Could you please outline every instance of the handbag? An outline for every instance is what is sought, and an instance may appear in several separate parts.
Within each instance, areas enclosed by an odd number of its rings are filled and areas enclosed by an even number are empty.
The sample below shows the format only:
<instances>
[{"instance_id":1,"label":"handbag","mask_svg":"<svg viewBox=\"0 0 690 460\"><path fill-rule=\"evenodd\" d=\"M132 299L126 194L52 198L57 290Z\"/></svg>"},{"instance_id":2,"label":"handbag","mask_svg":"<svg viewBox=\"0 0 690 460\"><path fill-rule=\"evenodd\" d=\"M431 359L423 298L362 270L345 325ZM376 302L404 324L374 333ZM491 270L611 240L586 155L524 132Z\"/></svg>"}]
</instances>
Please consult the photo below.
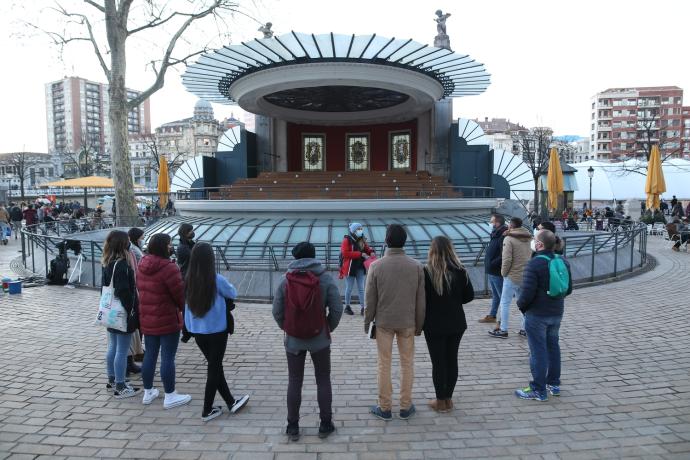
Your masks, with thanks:
<instances>
[{"instance_id":1,"label":"handbag","mask_svg":"<svg viewBox=\"0 0 690 460\"><path fill-rule=\"evenodd\" d=\"M120 300L115 296L113 286L113 281L117 265L119 263L119 259L114 266L110 282L108 285L103 287L100 300L99 307L96 319L96 324L108 328L117 330L121 332L127 332L127 313Z\"/></svg>"},{"instance_id":2,"label":"handbag","mask_svg":"<svg viewBox=\"0 0 690 460\"><path fill-rule=\"evenodd\" d=\"M227 327L227 331L228 335L233 335L235 326L234 318L231 312L235 309L235 305L233 299L229 299L225 298L226 307Z\"/></svg>"},{"instance_id":3,"label":"handbag","mask_svg":"<svg viewBox=\"0 0 690 460\"><path fill-rule=\"evenodd\" d=\"M377 260L377 257L374 255L372 255L366 259L363 263L365 270L367 270L368 271L370 266L373 262Z\"/></svg>"}]
</instances>

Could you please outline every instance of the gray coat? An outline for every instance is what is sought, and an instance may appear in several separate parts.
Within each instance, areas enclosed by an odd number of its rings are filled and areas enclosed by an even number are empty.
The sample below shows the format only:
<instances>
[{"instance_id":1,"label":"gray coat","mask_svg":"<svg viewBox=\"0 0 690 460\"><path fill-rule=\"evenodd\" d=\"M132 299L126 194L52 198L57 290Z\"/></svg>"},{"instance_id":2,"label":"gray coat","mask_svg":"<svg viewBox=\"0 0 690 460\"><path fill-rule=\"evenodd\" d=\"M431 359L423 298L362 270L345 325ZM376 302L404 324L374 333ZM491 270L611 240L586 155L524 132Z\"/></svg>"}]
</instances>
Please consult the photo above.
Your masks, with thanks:
<instances>
[{"instance_id":1,"label":"gray coat","mask_svg":"<svg viewBox=\"0 0 690 460\"><path fill-rule=\"evenodd\" d=\"M335 330L339 323L343 312L343 308L339 291L335 282L331 275L326 272L319 260L309 258L295 260L289 264L288 271L309 270L319 277L319 282L324 311L327 315L327 322L331 333ZM301 339L285 334L284 344L287 352L297 354L302 351L316 352L325 348L331 344L329 331L324 328L319 335L310 339ZM286 277L283 277L275 293L272 312L275 320L282 330L285 308Z\"/></svg>"}]
</instances>

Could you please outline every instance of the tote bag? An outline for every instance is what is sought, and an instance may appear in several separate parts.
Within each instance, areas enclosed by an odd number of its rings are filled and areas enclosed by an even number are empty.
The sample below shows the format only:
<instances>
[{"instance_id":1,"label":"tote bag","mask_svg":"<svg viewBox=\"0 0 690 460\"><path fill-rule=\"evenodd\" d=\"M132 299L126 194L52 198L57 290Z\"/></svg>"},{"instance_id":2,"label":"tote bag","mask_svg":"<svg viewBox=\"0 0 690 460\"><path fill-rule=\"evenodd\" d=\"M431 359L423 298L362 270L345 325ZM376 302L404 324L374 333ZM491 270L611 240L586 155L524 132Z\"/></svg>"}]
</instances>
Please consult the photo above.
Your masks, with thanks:
<instances>
[{"instance_id":1,"label":"tote bag","mask_svg":"<svg viewBox=\"0 0 690 460\"><path fill-rule=\"evenodd\" d=\"M96 324L123 332L127 332L127 313L120 300L115 296L113 286L113 281L117 265L120 261L117 261L114 266L110 282L108 285L103 287L96 320Z\"/></svg>"}]
</instances>

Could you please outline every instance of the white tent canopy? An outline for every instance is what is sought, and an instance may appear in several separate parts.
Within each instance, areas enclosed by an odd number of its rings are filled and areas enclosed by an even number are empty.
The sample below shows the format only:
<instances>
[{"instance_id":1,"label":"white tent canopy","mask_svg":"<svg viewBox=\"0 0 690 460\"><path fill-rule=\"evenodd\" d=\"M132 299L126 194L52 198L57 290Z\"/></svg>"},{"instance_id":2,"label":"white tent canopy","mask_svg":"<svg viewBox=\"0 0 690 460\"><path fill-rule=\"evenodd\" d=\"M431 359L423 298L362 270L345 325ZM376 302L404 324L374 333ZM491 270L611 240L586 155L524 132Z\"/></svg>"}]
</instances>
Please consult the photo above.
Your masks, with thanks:
<instances>
[{"instance_id":1,"label":"white tent canopy","mask_svg":"<svg viewBox=\"0 0 690 460\"><path fill-rule=\"evenodd\" d=\"M576 178L579 188L574 195L575 200L584 201L589 199L589 178L587 170L591 166L594 170L594 175L592 181L592 201L605 201L634 199L645 200L646 163L636 160L614 163L601 162L594 160L588 161L570 165L577 169ZM690 161L679 159L667 159L662 165L667 191L661 197L669 201L674 194L680 200L690 200Z\"/></svg>"}]
</instances>

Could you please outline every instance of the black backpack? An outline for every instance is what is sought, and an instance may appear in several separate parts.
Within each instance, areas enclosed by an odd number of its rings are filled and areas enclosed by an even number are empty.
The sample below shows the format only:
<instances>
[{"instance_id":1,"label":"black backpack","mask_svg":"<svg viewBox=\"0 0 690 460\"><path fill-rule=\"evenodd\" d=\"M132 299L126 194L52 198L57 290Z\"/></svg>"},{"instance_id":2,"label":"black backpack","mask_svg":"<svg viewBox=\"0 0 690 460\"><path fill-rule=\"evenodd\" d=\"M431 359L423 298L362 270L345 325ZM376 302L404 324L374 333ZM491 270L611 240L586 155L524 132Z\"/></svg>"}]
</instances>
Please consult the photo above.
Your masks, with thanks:
<instances>
[{"instance_id":1,"label":"black backpack","mask_svg":"<svg viewBox=\"0 0 690 460\"><path fill-rule=\"evenodd\" d=\"M50 261L50 269L47 276L48 281L47 284L52 285L63 285L67 284L66 276L70 265L68 257L64 255L59 255Z\"/></svg>"}]
</instances>

